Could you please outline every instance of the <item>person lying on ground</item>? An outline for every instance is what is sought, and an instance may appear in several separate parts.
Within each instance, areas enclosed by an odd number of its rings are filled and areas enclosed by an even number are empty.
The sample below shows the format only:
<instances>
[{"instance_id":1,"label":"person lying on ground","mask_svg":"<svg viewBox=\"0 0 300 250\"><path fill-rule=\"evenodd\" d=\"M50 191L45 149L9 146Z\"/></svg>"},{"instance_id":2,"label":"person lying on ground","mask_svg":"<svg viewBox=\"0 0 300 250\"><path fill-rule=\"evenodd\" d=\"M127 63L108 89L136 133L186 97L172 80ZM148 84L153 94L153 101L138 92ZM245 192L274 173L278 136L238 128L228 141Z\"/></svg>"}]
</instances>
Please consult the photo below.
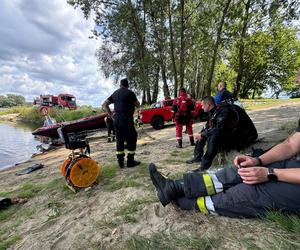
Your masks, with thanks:
<instances>
[{"instance_id":1,"label":"person lying on ground","mask_svg":"<svg viewBox=\"0 0 300 250\"><path fill-rule=\"evenodd\" d=\"M292 213L300 216L300 118L298 127L295 133L287 138L285 141L275 146L261 156L256 158L244 155L239 155L234 158L234 166L224 168L213 174L203 173L185 173L182 180L172 180L167 178L161 174L152 162L149 166L149 171L152 182L156 189L158 197L164 207L172 201L184 210L195 210L207 214L216 214L231 217L238 217L253 218L265 216L268 211L273 210L280 211L284 213Z\"/></svg>"},{"instance_id":2,"label":"person lying on ground","mask_svg":"<svg viewBox=\"0 0 300 250\"><path fill-rule=\"evenodd\" d=\"M196 143L195 145L193 158L187 161L186 163L191 164L195 162L202 164L194 171L202 171L208 169L211 165L214 158L220 150L226 150L237 149L238 151L252 144L257 138L257 131L251 119L243 109L235 105L225 103L221 105L217 106L216 105L213 97L207 95L202 101L202 105L204 112L208 113L209 118L205 126L199 134L195 134ZM207 149L204 155L203 154L204 147L207 142Z\"/></svg>"}]
</instances>

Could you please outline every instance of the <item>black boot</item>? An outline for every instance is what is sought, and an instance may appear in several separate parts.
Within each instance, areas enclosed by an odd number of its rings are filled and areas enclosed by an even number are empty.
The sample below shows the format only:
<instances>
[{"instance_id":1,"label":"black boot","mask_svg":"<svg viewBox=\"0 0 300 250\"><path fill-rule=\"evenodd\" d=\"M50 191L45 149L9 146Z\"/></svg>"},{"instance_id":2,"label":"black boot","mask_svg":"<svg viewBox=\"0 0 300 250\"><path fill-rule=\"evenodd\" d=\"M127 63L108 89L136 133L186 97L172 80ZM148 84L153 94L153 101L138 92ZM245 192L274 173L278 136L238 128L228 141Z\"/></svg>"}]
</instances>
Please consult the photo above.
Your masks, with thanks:
<instances>
[{"instance_id":1,"label":"black boot","mask_svg":"<svg viewBox=\"0 0 300 250\"><path fill-rule=\"evenodd\" d=\"M189 137L190 141L190 145L192 146L195 146L194 139L194 137L192 136Z\"/></svg>"},{"instance_id":2,"label":"black boot","mask_svg":"<svg viewBox=\"0 0 300 250\"><path fill-rule=\"evenodd\" d=\"M120 168L124 168L125 167L124 162L124 158L125 154L119 154L118 156L117 154L118 164Z\"/></svg>"},{"instance_id":3,"label":"black boot","mask_svg":"<svg viewBox=\"0 0 300 250\"><path fill-rule=\"evenodd\" d=\"M182 148L182 139L177 139L176 149L177 148Z\"/></svg>"},{"instance_id":4,"label":"black boot","mask_svg":"<svg viewBox=\"0 0 300 250\"><path fill-rule=\"evenodd\" d=\"M152 163L150 163L149 167L149 171L152 182L155 187L157 191L157 195L159 199L163 206L165 206L171 202L172 201L180 197L184 196L184 184L182 180L172 180L165 178L162 174L157 171L156 166Z\"/></svg>"},{"instance_id":5,"label":"black boot","mask_svg":"<svg viewBox=\"0 0 300 250\"><path fill-rule=\"evenodd\" d=\"M194 155L192 159L186 161L187 164L200 163L202 159L203 151L203 146L200 141L196 141L194 151Z\"/></svg>"},{"instance_id":6,"label":"black boot","mask_svg":"<svg viewBox=\"0 0 300 250\"><path fill-rule=\"evenodd\" d=\"M200 163L201 162L201 158L200 160L196 158L193 157L192 159L186 161L187 164Z\"/></svg>"},{"instance_id":7,"label":"black boot","mask_svg":"<svg viewBox=\"0 0 300 250\"><path fill-rule=\"evenodd\" d=\"M134 154L128 154L127 157L127 167L132 168L130 167L134 167L140 164L140 161L138 161L134 160Z\"/></svg>"},{"instance_id":8,"label":"black boot","mask_svg":"<svg viewBox=\"0 0 300 250\"><path fill-rule=\"evenodd\" d=\"M107 140L108 143L112 142L111 141L111 137L108 137Z\"/></svg>"}]
</instances>

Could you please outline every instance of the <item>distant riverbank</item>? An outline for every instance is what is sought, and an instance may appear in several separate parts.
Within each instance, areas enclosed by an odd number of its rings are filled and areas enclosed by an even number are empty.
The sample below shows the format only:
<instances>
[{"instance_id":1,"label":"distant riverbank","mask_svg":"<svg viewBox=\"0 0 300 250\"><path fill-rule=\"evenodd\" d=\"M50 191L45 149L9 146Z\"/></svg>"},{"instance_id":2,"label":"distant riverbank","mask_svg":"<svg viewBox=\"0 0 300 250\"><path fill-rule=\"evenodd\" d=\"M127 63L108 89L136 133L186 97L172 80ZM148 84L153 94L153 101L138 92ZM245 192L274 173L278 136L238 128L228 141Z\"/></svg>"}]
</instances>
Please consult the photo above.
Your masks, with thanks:
<instances>
[{"instance_id":1,"label":"distant riverbank","mask_svg":"<svg viewBox=\"0 0 300 250\"><path fill-rule=\"evenodd\" d=\"M11 113L13 114L0 115L0 121L3 122L16 122L21 121L20 114L18 113Z\"/></svg>"},{"instance_id":2,"label":"distant riverbank","mask_svg":"<svg viewBox=\"0 0 300 250\"><path fill-rule=\"evenodd\" d=\"M17 106L0 111L0 121L21 122L28 124L33 124L38 127L43 125L44 120L40 113L39 107L33 106L27 107L29 106ZM89 107L80 107L75 110L61 109L51 108L50 112L50 116L58 122L75 120L78 119L94 115L103 111L100 109L94 109L88 106Z\"/></svg>"}]
</instances>

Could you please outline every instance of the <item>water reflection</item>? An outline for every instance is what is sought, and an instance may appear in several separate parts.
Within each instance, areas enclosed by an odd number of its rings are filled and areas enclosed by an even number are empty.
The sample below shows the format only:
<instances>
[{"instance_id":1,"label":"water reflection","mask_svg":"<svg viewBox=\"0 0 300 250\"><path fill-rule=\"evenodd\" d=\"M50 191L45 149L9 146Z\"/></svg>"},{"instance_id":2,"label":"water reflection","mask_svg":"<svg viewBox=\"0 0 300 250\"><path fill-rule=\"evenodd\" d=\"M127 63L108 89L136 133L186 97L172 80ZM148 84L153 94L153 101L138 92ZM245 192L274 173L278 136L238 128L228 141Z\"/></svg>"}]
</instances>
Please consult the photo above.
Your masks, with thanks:
<instances>
[{"instance_id":1,"label":"water reflection","mask_svg":"<svg viewBox=\"0 0 300 250\"><path fill-rule=\"evenodd\" d=\"M36 146L40 144L39 140L34 138L31 132L35 127L30 127L24 124L4 123L0 123L0 169L6 168L15 164L19 162L24 161L30 158L32 154L37 152Z\"/></svg>"}]
</instances>

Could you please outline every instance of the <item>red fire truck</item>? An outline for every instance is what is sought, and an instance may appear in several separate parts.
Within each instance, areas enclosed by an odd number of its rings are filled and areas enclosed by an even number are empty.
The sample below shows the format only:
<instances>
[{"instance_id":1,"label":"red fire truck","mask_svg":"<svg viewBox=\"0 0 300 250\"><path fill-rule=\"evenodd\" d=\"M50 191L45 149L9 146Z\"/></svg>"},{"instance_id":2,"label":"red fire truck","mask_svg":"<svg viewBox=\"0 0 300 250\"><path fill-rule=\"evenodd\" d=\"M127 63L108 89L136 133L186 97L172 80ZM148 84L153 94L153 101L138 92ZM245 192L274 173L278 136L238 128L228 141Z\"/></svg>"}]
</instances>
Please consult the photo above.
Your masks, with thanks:
<instances>
[{"instance_id":1,"label":"red fire truck","mask_svg":"<svg viewBox=\"0 0 300 250\"><path fill-rule=\"evenodd\" d=\"M76 103L76 99L74 95L68 94L59 94L58 96L50 95L40 95L40 97L35 98L33 102L33 105L36 105L40 107L40 110L43 114L47 112L48 114L49 112L51 107L55 107L60 109L67 108L71 110L75 110L77 108Z\"/></svg>"}]
</instances>

